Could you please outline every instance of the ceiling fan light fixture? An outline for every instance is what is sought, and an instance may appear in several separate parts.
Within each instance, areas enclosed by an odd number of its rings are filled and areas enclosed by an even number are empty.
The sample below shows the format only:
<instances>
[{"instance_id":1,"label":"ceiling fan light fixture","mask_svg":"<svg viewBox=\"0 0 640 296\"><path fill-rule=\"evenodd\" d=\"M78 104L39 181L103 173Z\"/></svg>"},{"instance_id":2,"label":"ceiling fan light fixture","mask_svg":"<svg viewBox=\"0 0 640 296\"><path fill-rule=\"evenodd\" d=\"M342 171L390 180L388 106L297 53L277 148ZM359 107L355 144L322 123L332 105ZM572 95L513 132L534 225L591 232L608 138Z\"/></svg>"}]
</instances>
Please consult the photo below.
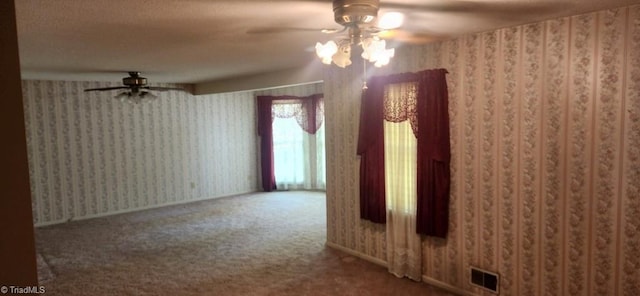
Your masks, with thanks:
<instances>
[{"instance_id":1,"label":"ceiling fan light fixture","mask_svg":"<svg viewBox=\"0 0 640 296\"><path fill-rule=\"evenodd\" d=\"M339 67L344 68L350 65L351 65L351 47L349 43L345 42L346 43L341 44L336 54L333 55L332 59L335 64Z\"/></svg>"},{"instance_id":2,"label":"ceiling fan light fixture","mask_svg":"<svg viewBox=\"0 0 640 296\"><path fill-rule=\"evenodd\" d=\"M158 98L158 96L150 92L144 91L143 91L139 93L138 97L149 100L154 100Z\"/></svg>"},{"instance_id":3,"label":"ceiling fan light fixture","mask_svg":"<svg viewBox=\"0 0 640 296\"><path fill-rule=\"evenodd\" d=\"M332 61L332 57L338 52L338 48L337 44L333 41L328 41L326 44L322 44L318 42L315 47L317 56L321 58L323 63L329 65Z\"/></svg>"},{"instance_id":4,"label":"ceiling fan light fixture","mask_svg":"<svg viewBox=\"0 0 640 296\"><path fill-rule=\"evenodd\" d=\"M386 49L386 40L381 40L374 38L369 38L362 42L363 51L361 57L373 63L375 67L380 67L388 64L390 60L395 54L395 49Z\"/></svg>"},{"instance_id":5,"label":"ceiling fan light fixture","mask_svg":"<svg viewBox=\"0 0 640 296\"><path fill-rule=\"evenodd\" d=\"M119 94L114 97L122 102L127 102L136 104L149 102L150 101L157 99L157 95L147 91L130 91L126 92L123 92Z\"/></svg>"},{"instance_id":6,"label":"ceiling fan light fixture","mask_svg":"<svg viewBox=\"0 0 640 296\"><path fill-rule=\"evenodd\" d=\"M386 42L378 37L378 33L385 31L380 28L370 25L376 19L379 7L379 0L334 0L333 4L335 20L338 24L343 25L348 32L347 38L341 38L337 43L334 41L329 41L325 44L317 43L315 48L317 56L321 58L323 63L328 65L333 62L339 67L344 68L351 65L351 45L361 46L363 50L361 57L373 63L377 67L387 65L395 53L394 49L386 49ZM402 24L404 16L400 13L391 13L388 19L387 26L394 26L398 27Z\"/></svg>"},{"instance_id":7,"label":"ceiling fan light fixture","mask_svg":"<svg viewBox=\"0 0 640 296\"><path fill-rule=\"evenodd\" d=\"M375 67L381 67L387 65L390 61L391 57L393 57L395 52L394 49L386 49L378 55L376 58L374 64Z\"/></svg>"},{"instance_id":8,"label":"ceiling fan light fixture","mask_svg":"<svg viewBox=\"0 0 640 296\"><path fill-rule=\"evenodd\" d=\"M119 100L119 101L123 102L132 95L131 94L130 92L122 92L115 96L114 97L114 98Z\"/></svg>"}]
</instances>

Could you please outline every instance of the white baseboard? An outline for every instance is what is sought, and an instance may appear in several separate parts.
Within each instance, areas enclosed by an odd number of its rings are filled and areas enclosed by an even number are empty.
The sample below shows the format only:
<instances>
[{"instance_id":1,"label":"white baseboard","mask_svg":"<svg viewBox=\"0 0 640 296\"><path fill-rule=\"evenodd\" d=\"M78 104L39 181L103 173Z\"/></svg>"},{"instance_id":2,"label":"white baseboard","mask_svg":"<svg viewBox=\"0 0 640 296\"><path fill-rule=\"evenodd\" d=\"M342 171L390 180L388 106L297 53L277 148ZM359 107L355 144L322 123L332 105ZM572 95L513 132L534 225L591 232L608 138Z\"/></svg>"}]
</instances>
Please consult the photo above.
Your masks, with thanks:
<instances>
[{"instance_id":1,"label":"white baseboard","mask_svg":"<svg viewBox=\"0 0 640 296\"><path fill-rule=\"evenodd\" d=\"M334 243L329 242L325 242L326 246L330 247L354 256L381 266L387 268L387 262L378 258L373 257L356 251ZM447 291L453 293L464 296L476 296L472 293L462 289L423 275L422 280L423 282Z\"/></svg>"},{"instance_id":2,"label":"white baseboard","mask_svg":"<svg viewBox=\"0 0 640 296\"><path fill-rule=\"evenodd\" d=\"M73 221L85 220L90 219L114 215L127 213L157 208L176 205L202 201L207 200L229 197L234 196L247 194L261 192L259 191L247 191L249 192L238 193L221 196L209 197L179 201L172 202L139 207L106 212L88 215L77 217L71 217L59 220L43 222L39 223L34 223L34 227L42 227L52 225L65 223Z\"/></svg>"},{"instance_id":3,"label":"white baseboard","mask_svg":"<svg viewBox=\"0 0 640 296\"><path fill-rule=\"evenodd\" d=\"M376 264L386 268L387 266L387 262L378 258L373 257L353 250L330 242L326 242L325 244L330 247L346 253L362 259Z\"/></svg>"}]
</instances>

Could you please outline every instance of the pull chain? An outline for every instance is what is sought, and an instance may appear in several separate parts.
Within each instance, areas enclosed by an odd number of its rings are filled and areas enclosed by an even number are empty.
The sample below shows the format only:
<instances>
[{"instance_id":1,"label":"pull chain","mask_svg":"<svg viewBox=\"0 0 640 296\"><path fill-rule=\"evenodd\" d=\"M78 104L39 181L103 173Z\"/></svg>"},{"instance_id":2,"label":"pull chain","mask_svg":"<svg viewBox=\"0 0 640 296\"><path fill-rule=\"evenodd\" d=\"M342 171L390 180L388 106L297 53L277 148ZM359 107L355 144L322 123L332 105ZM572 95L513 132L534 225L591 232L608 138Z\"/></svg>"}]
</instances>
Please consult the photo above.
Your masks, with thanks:
<instances>
[{"instance_id":1,"label":"pull chain","mask_svg":"<svg viewBox=\"0 0 640 296\"><path fill-rule=\"evenodd\" d=\"M366 60L363 59L362 61L363 63L363 85L362 89L363 91L368 89L367 83L367 79L366 62L367 64Z\"/></svg>"}]
</instances>

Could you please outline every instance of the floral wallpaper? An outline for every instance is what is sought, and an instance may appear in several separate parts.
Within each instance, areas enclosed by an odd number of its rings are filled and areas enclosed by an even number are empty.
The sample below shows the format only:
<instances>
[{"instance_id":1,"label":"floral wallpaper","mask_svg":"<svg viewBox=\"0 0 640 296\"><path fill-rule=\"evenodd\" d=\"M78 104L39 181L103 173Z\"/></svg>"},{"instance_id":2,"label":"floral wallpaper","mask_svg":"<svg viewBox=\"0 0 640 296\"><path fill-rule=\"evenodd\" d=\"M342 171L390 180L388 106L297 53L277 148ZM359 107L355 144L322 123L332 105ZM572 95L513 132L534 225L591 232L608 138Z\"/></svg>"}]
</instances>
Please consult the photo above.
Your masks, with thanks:
<instances>
[{"instance_id":1,"label":"floral wallpaper","mask_svg":"<svg viewBox=\"0 0 640 296\"><path fill-rule=\"evenodd\" d=\"M304 96L322 92L322 83L316 83L253 91L194 96L186 92L157 92L158 100L134 104L113 99L117 92L83 92L87 88L118 86L120 82L41 81L25 80L23 90L34 222L38 226L192 201L258 191L259 185L255 100L256 95L287 95Z\"/></svg>"},{"instance_id":2,"label":"floral wallpaper","mask_svg":"<svg viewBox=\"0 0 640 296\"><path fill-rule=\"evenodd\" d=\"M443 42L398 48L396 56L386 69L367 71L377 75L441 68L448 68L452 155L452 183L449 236L446 240L423 237L423 280L452 289L463 294L494 295L469 284L469 267L474 266L500 274L499 295L639 295L640 289L640 129L640 5L621 8L464 36ZM363 72L356 59L350 68L325 67L325 109L327 121L327 244L347 249L379 263L386 260L384 227L358 219L358 164L356 149L359 109Z\"/></svg>"},{"instance_id":3,"label":"floral wallpaper","mask_svg":"<svg viewBox=\"0 0 640 296\"><path fill-rule=\"evenodd\" d=\"M258 191L257 158L257 143L254 96L252 92L244 92L197 96L182 92L159 92L157 100L135 104L112 99L117 92L82 92L87 88L115 86L120 83L64 81L23 81L23 91L34 222L36 226L196 200Z\"/></svg>"}]
</instances>

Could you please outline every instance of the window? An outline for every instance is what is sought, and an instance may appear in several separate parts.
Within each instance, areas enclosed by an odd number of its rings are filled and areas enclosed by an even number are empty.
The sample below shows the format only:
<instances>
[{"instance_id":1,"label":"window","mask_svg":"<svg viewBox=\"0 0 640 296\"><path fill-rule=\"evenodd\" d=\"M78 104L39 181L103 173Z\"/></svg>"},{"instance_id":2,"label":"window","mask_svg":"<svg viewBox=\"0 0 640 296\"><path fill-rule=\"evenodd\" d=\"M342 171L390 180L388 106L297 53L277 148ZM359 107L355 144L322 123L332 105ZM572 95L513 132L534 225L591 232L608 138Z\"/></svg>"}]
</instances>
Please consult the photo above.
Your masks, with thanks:
<instances>
[{"instance_id":1,"label":"window","mask_svg":"<svg viewBox=\"0 0 640 296\"><path fill-rule=\"evenodd\" d=\"M421 242L420 237L416 232L417 198L417 139L412 126L412 114L415 114L416 106L416 83L411 83L388 84L384 91L385 119L383 123L384 143L384 155L385 201L387 209L387 221L386 225L387 241L387 258L389 271L399 277L407 276L417 281L421 281Z\"/></svg>"},{"instance_id":2,"label":"window","mask_svg":"<svg viewBox=\"0 0 640 296\"><path fill-rule=\"evenodd\" d=\"M426 235L446 238L449 220L450 161L451 157L449 139L448 92L446 81L446 69L423 70L416 73L405 73L383 76L375 76L368 79L368 87L362 97L357 153L360 157L360 218L377 223L386 223L389 212L386 206L386 182L381 182L385 177L385 165L384 120L397 123L408 120L417 139L417 158L416 193L417 197L416 214L416 232ZM395 84L401 84L415 83L416 96L408 95L406 99L415 98L416 105L404 99L390 101L389 98L397 98L395 94L388 96ZM410 92L401 91L400 96Z\"/></svg>"},{"instance_id":3,"label":"window","mask_svg":"<svg viewBox=\"0 0 640 296\"><path fill-rule=\"evenodd\" d=\"M325 189L325 159L324 136L324 103L322 94L316 94L305 97L285 96L257 96L257 112L258 134L260 138L260 164L262 187L266 192L278 189Z\"/></svg>"},{"instance_id":4,"label":"window","mask_svg":"<svg viewBox=\"0 0 640 296\"><path fill-rule=\"evenodd\" d=\"M416 195L417 190L416 186L417 182L417 140L414 135L408 121L405 121L397 123L385 121L384 126L385 158L385 177L386 199L387 209L393 213L394 212L410 215L415 215L417 202Z\"/></svg>"},{"instance_id":5,"label":"window","mask_svg":"<svg viewBox=\"0 0 640 296\"><path fill-rule=\"evenodd\" d=\"M416 83L399 83L386 85L384 93L385 114L384 127L384 146L385 152L384 156L385 172L386 204L389 211L415 216L417 200L417 140L412 125L415 126L416 94Z\"/></svg>"},{"instance_id":6,"label":"window","mask_svg":"<svg viewBox=\"0 0 640 296\"><path fill-rule=\"evenodd\" d=\"M276 186L279 190L296 189L325 189L325 155L324 142L323 105L321 100L317 103L316 122L320 125L314 134L311 127L307 125L307 130L303 130L300 122L308 121L308 114L300 100L283 100L274 102L272 108L273 115L272 131L273 135L274 171ZM305 107L309 109L309 103Z\"/></svg>"},{"instance_id":7,"label":"window","mask_svg":"<svg viewBox=\"0 0 640 296\"><path fill-rule=\"evenodd\" d=\"M305 176L304 169L309 165L305 165L305 160L308 159L305 155L304 146L304 131L298 125L294 117L286 118L279 118L275 117L273 123L273 137L275 176L278 189L288 185L298 184L301 185L305 182Z\"/></svg>"}]
</instances>

